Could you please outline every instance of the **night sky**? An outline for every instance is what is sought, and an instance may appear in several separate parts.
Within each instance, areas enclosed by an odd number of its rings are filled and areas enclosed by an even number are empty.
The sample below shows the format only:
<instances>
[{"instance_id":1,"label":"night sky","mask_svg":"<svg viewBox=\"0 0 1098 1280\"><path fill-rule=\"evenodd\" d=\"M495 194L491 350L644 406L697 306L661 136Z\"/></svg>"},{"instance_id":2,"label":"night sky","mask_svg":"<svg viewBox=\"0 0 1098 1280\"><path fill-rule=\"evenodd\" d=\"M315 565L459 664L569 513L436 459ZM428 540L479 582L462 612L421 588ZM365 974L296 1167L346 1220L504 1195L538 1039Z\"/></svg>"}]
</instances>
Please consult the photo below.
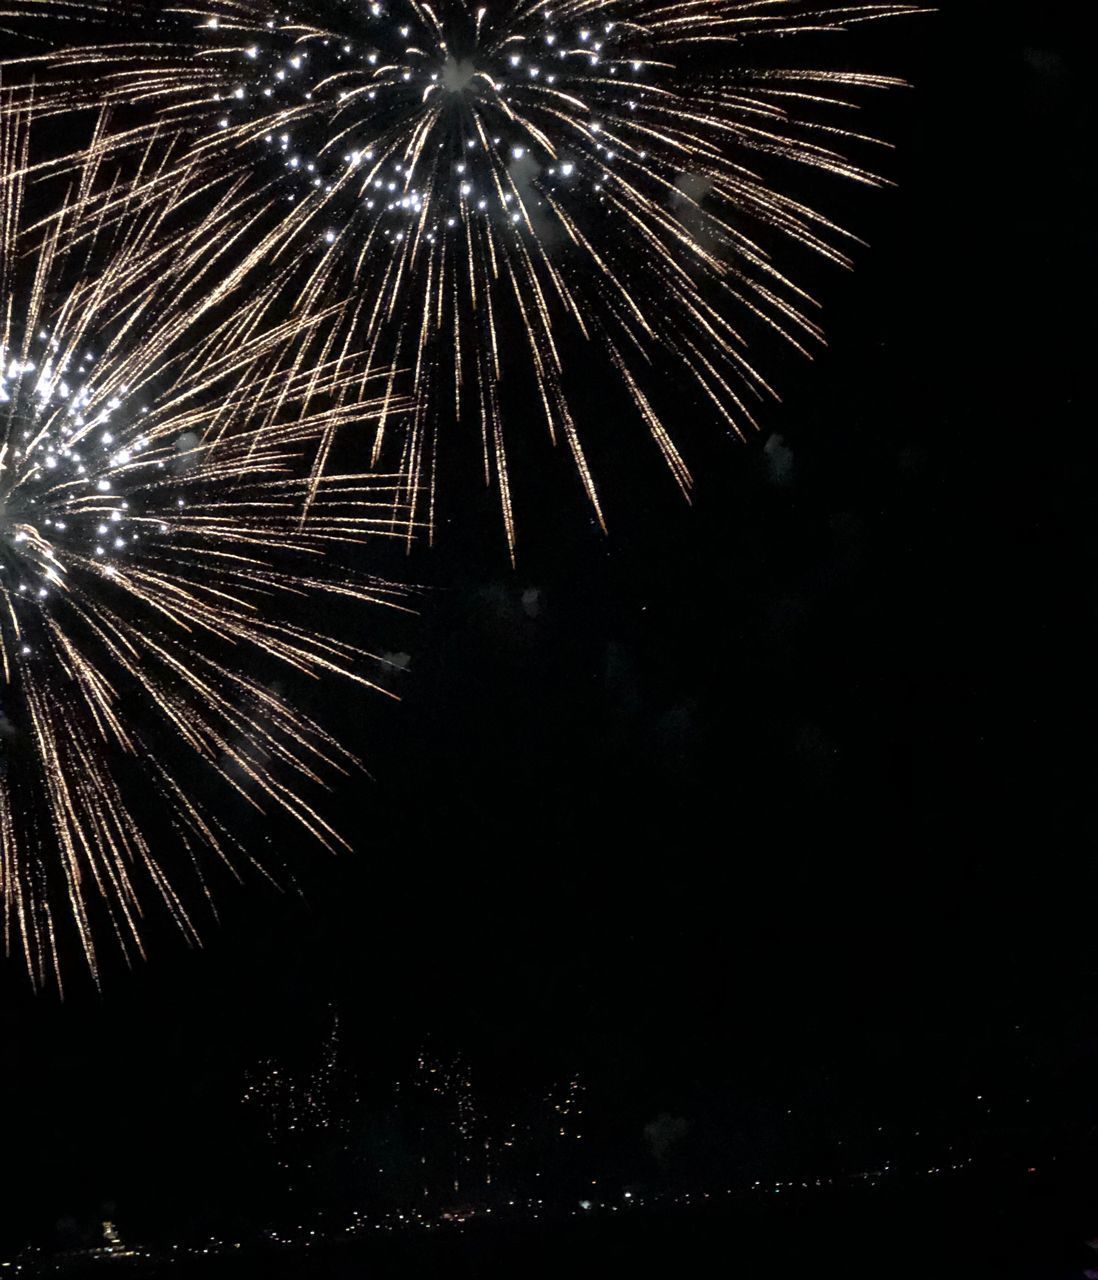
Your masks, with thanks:
<instances>
[{"instance_id":1,"label":"night sky","mask_svg":"<svg viewBox=\"0 0 1098 1280\"><path fill-rule=\"evenodd\" d=\"M19 1182L0 1213L6 1245L112 1202L130 1222L197 1221L213 1202L246 1202L249 1160L239 1103L242 1073L264 1055L307 1060L339 1011L349 1061L378 1087L402 1074L424 1041L466 1056L489 1100L580 1071L590 1088L593 1139L609 1159L645 1159L644 1126L661 1114L684 1119L680 1176L807 1166L879 1125L901 1158L932 1137L1009 1159L1068 1158L1093 1140L1098 1039L1094 753L1096 620L1093 434L1080 413L1080 342L1070 321L1093 231L1080 50L1063 51L1051 8L1027 21L1028 128L1011 123L994 5L964 4L865 40L876 69L906 75L915 85L879 101L873 127L898 145L886 164L896 190L838 194L837 213L869 242L854 273L819 273L829 345L811 364L787 362L763 434L743 447L686 424L698 486L688 507L651 455L607 440L601 461L611 536L594 529L567 461L548 452L522 460L517 568L510 568L494 499L457 467L444 485L437 546L389 558L387 572L424 585L419 615L366 636L410 657L400 701L309 702L368 760L371 776L347 781L331 807L358 852L338 859L291 848L300 894L225 884L199 953L151 921L149 963L132 972L108 965L102 995L75 974L64 1001L30 993L17 963L0 969L0 1064L5 1162Z\"/></svg>"}]
</instances>

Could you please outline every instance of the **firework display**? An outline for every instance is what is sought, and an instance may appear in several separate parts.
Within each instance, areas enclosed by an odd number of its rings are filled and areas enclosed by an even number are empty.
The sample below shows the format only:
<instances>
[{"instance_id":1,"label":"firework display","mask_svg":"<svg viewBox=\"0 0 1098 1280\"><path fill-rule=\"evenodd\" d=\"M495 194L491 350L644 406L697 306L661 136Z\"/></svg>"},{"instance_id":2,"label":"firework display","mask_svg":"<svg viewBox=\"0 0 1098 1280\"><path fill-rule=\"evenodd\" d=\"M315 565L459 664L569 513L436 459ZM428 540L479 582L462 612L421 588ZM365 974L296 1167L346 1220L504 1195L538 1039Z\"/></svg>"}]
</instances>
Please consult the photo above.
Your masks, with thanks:
<instances>
[{"instance_id":1,"label":"firework display","mask_svg":"<svg viewBox=\"0 0 1098 1280\"><path fill-rule=\"evenodd\" d=\"M339 567L338 549L394 529L395 483L381 475L329 475L308 494L301 458L346 423L366 424L403 408L389 388L330 364L302 363L294 339L308 326L276 320L270 296L253 291L247 303L174 273L168 248L186 241L164 235L162 213L126 205L94 148L78 182L36 225L26 189L32 122L8 101L0 130L0 548L0 886L7 948L21 953L35 983L60 982L68 932L97 974L100 933L112 934L126 955L140 954L142 915L159 900L189 939L197 938L193 901L208 893L208 871L218 862L233 871L255 855L219 821L212 800L231 791L250 812L280 813L323 846L343 844L312 795L356 761L279 689L279 670L311 682L329 676L384 690L387 665L335 633L342 604L407 608L405 593L382 581L355 577ZM121 216L97 229L82 221L82 203L102 187ZM161 288L140 287L150 262L160 264Z\"/></svg>"},{"instance_id":2,"label":"firework display","mask_svg":"<svg viewBox=\"0 0 1098 1280\"><path fill-rule=\"evenodd\" d=\"M353 759L274 686L272 669L384 684L382 666L327 625L355 602L402 607L398 588L347 574L335 553L369 536L431 536L452 443L478 435L484 483L497 489L510 556L516 553L516 488L540 437L567 450L596 522L606 528L599 478L624 445L661 459L685 496L694 484L681 433L696 421L745 438L771 389L771 345L809 352L824 337L799 269L812 256L843 266L854 238L822 210L832 179L875 187L874 138L853 124L869 96L900 81L813 61L854 26L917 11L897 2L826 6L812 0L417 0L4 0L0 20L0 676L0 872L8 949L20 949L37 984L59 975L61 918L71 922L94 973L99 931L113 932L126 955L139 950L142 905L151 892L193 939L196 924L174 871L185 864L205 891L207 864L252 858L216 815L217 786L266 811L282 811L328 847L341 842L309 795ZM154 838L144 812L153 809L171 835Z\"/></svg>"},{"instance_id":3,"label":"firework display","mask_svg":"<svg viewBox=\"0 0 1098 1280\"><path fill-rule=\"evenodd\" d=\"M67 45L17 62L48 111L108 101L131 113L111 144L131 149L154 133L173 142L172 184L184 171L215 207L207 236L241 245L242 262L299 265L293 291L307 309L320 298L349 297L332 343L414 371L418 405L399 438L402 471L415 478L432 520L440 433L467 418L479 425L485 480L497 486L512 555L516 538L511 461L517 436L540 420L552 440L565 443L599 523L605 516L587 442L605 417L591 405L589 365L604 372L685 494L692 475L668 415L685 403L739 437L752 430L759 403L774 394L763 354L770 337L805 352L822 339L813 300L791 275L807 254L846 264L851 237L816 206L816 187L832 177L875 186L882 180L858 156L874 144L852 121L868 93L899 83L890 77L801 66L796 51L808 36L832 50L835 35L859 23L910 13L913 6L889 3L825 6L811 0L506 0L478 7L463 0L214 0L126 5L126 24L104 23L104 2L25 0L13 7L69 33ZM150 178L141 189L149 200L164 199L164 180Z\"/></svg>"}]
</instances>

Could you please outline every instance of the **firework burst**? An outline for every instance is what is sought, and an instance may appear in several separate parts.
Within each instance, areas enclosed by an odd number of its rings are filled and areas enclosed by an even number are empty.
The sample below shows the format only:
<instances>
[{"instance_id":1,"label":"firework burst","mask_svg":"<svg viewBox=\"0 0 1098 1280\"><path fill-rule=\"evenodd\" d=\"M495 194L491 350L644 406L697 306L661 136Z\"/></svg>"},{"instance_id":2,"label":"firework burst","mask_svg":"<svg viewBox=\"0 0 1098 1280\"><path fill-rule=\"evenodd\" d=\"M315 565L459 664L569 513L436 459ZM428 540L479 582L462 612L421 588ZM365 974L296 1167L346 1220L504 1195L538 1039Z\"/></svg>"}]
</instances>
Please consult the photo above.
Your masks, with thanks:
<instances>
[{"instance_id":1,"label":"firework burst","mask_svg":"<svg viewBox=\"0 0 1098 1280\"><path fill-rule=\"evenodd\" d=\"M308 621L338 614L340 600L407 608L397 587L339 572L331 551L393 529L397 484L381 475L328 475L314 488L312 519L302 522L307 472L300 459L339 428L403 408L383 383L381 397L337 364L301 364L294 338L308 329L301 317L281 325L271 318L272 298L254 292L246 305L168 274L160 290L135 286L149 261L166 262L162 211L120 210L115 195L106 201L120 216L97 229L80 219L84 201L100 189L100 159L91 160L57 214L26 242L29 119L9 108L0 129L0 491L0 885L7 947L21 952L36 984L59 979L64 932L73 928L94 975L99 931L112 933L126 955L140 954L144 903L159 899L189 939L197 936L182 870L208 897L207 868L250 861L248 851L218 821L207 799L228 788L257 811L282 812L326 847L342 844L308 794L356 762L333 738L273 689L278 670L383 687L384 662Z\"/></svg>"},{"instance_id":2,"label":"firework burst","mask_svg":"<svg viewBox=\"0 0 1098 1280\"><path fill-rule=\"evenodd\" d=\"M774 394L754 350L765 333L804 352L822 339L813 301L788 274L787 260L801 249L845 265L851 237L796 192L798 171L878 186L880 178L850 157L875 142L848 123L864 95L899 82L886 77L788 66L784 49L798 38L914 11L903 3L825 5L809 0L528 0L434 0L197 0L192 4L143 5L142 38L125 32L31 60L53 109L105 98L136 112L116 144L129 147L155 129L176 140L175 166L190 170L204 191L233 189L216 234L230 238L245 226L252 261L302 260L304 303L348 293L343 340L416 372L419 406L402 435L403 469L432 494L439 429L468 413L480 424L485 479L498 486L511 553L515 537L509 457L517 422L540 416L553 440L565 441L600 524L604 510L583 438L599 425L574 409L579 368L594 359L620 382L644 429L684 494L691 490L691 471L664 418L685 396L741 438L755 425L758 403ZM27 0L25 9L94 27L104 5Z\"/></svg>"}]
</instances>

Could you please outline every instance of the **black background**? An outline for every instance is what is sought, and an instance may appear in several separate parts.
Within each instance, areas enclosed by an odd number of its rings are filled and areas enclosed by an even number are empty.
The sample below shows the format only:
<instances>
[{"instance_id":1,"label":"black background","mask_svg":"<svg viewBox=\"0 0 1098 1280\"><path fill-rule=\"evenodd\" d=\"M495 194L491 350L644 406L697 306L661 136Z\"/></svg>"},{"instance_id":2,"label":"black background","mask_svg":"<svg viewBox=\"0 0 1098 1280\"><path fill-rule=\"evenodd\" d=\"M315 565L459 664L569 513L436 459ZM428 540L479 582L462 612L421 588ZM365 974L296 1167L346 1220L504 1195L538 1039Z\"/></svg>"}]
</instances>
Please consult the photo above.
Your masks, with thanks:
<instances>
[{"instance_id":1,"label":"black background","mask_svg":"<svg viewBox=\"0 0 1098 1280\"><path fill-rule=\"evenodd\" d=\"M1095 1066L1093 729L1095 705L1094 452L1078 403L1089 208L1081 52L1066 50L1051 7L1026 28L1029 128L1014 121L998 6L967 3L873 36L874 68L906 75L914 85L875 107L874 126L898 145L886 165L898 188L847 200L842 214L870 243L853 274L820 277L830 347L813 362L784 368L785 397L751 445L699 444L697 500L688 508L646 455L622 452L604 478L611 537L594 530L563 461L519 484L519 566L510 569L492 498L452 483L435 547L394 564L397 575L429 585L420 617L393 638L413 655L399 706L347 704L340 727L368 756L373 780L348 782L333 805L356 855L303 858L302 897L225 886L204 951L190 952L153 922L150 963L132 973L109 970L103 995L76 979L64 1000L30 994L15 962L0 973L4 1166L19 1177L0 1214L11 1244L111 1202L122 1222L200 1221L212 1206L247 1202L249 1161L238 1106L242 1069L266 1053L307 1058L339 1008L351 1059L365 1078L383 1081L403 1072L424 1036L468 1055L487 1098L581 1069L591 1086L594 1130L604 1152L641 1159L643 1123L662 1111L691 1120L690 1170L808 1167L835 1143L880 1125L901 1158L929 1133L964 1150L990 1145L1023 1162L1086 1149L1096 1116L1090 1085Z\"/></svg>"}]
</instances>

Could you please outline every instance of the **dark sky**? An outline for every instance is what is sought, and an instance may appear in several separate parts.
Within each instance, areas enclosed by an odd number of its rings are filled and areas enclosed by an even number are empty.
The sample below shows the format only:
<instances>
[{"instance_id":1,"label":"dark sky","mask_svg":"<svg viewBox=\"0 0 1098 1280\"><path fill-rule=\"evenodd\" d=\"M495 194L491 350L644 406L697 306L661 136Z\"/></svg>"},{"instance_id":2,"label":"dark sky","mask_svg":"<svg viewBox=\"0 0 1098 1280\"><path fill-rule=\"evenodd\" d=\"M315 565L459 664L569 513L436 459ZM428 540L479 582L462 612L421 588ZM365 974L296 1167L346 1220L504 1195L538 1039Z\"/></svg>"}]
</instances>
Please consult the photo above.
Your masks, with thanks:
<instances>
[{"instance_id":1,"label":"dark sky","mask_svg":"<svg viewBox=\"0 0 1098 1280\"><path fill-rule=\"evenodd\" d=\"M0 1075L7 1165L21 1174L10 1223L85 1211L90 1203L219 1194L222 1149L242 1068L268 1051L293 1056L317 1042L336 1003L357 1065L380 1078L400 1071L426 1033L472 1057L487 1091L580 1068L616 1109L604 1124L634 1138L648 1118L665 1111L739 1135L746 1160L767 1155L769 1119L792 1106L804 1118L788 1148L798 1160L854 1117L877 1115L897 1132L929 1113L965 1132L977 1091L1012 1107L1028 1091L1049 1144L1094 1122L1086 1083L1096 1064L1094 752L1094 435L1081 422L1069 300L1086 252L1079 211L1093 209L1092 179L1083 173L1081 54L1060 50L1052 16L1028 23L1029 133L1009 119L995 6L965 3L879 43L879 65L915 82L879 109L898 189L852 200L842 213L870 243L853 275L821 277L830 347L811 364L785 366L785 399L750 446L698 442L696 504L683 506L658 468L626 452L606 478L611 538L593 529L564 466L519 490L519 567L509 569L492 499L445 492L440 543L394 569L430 586L421 615L385 643L414 655L399 706L347 707L340 728L369 756L373 781L347 784L334 807L358 854L338 860L302 857L305 903L254 884L221 892L222 919L198 954L153 927L151 963L134 973L110 972L102 997L75 982L65 1003L31 996L14 964L0 972Z\"/></svg>"}]
</instances>

